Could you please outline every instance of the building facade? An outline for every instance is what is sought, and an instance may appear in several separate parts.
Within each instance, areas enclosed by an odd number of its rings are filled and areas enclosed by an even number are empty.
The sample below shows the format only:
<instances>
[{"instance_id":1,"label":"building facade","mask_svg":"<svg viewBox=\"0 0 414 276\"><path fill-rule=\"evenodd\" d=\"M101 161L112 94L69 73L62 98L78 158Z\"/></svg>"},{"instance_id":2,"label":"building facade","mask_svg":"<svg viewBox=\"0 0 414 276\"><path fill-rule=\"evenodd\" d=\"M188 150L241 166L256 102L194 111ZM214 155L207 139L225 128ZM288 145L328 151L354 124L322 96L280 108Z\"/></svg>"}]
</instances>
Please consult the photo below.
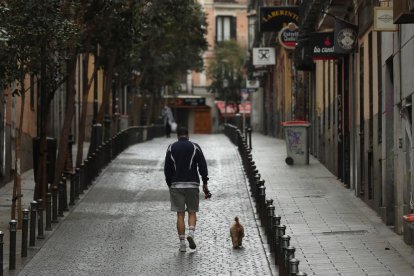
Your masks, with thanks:
<instances>
[{"instance_id":1,"label":"building facade","mask_svg":"<svg viewBox=\"0 0 414 276\"><path fill-rule=\"evenodd\" d=\"M274 47L276 51L275 65L254 69L266 72L262 75L262 84L265 102L264 106L267 116L264 120L264 132L269 135L284 138L280 122L286 120L308 120L311 124L309 130L310 152L343 182L344 186L355 191L355 195L365 201L382 219L385 224L392 225L397 233L403 234L407 243L411 243L409 230L402 216L414 212L413 140L412 125L413 118L412 105L414 86L411 69L414 63L414 7L411 0L396 1L340 0L322 1L251 1L250 6L256 10L257 25L261 25L260 11L261 7L297 7L299 15L297 44L294 50L286 50L277 39L277 32L255 32L254 47ZM353 36L343 31L346 27L354 31ZM342 46L350 46L348 50L340 52ZM387 28L378 25L387 21Z\"/></svg>"},{"instance_id":2,"label":"building facade","mask_svg":"<svg viewBox=\"0 0 414 276\"><path fill-rule=\"evenodd\" d=\"M208 28L207 33L208 50L203 55L205 70L201 72L192 72L188 75L187 82L187 90L189 94L201 96L206 99L206 105L211 107L211 132L219 132L219 111L215 104L215 95L207 90L211 82L207 74L207 67L213 56L214 52L214 48L217 43L228 40L236 40L242 47L246 49L248 41L248 25L247 8L248 0L197 0L202 6L206 16Z\"/></svg>"}]
</instances>

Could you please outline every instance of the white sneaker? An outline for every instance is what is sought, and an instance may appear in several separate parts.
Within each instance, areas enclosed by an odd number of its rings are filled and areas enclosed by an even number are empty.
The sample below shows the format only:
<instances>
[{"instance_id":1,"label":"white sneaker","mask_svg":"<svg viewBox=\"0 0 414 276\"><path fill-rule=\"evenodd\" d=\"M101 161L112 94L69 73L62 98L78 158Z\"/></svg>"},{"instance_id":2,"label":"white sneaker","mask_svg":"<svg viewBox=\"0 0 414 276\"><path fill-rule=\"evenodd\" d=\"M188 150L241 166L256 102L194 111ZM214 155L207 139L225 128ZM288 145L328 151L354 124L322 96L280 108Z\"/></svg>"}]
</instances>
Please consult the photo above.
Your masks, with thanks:
<instances>
[{"instance_id":1,"label":"white sneaker","mask_svg":"<svg viewBox=\"0 0 414 276\"><path fill-rule=\"evenodd\" d=\"M186 252L186 244L180 244L179 251L182 252Z\"/></svg>"},{"instance_id":2,"label":"white sneaker","mask_svg":"<svg viewBox=\"0 0 414 276\"><path fill-rule=\"evenodd\" d=\"M188 236L187 239L187 240L189 243L190 250L191 249L196 249L196 245L193 237L192 236Z\"/></svg>"}]
</instances>

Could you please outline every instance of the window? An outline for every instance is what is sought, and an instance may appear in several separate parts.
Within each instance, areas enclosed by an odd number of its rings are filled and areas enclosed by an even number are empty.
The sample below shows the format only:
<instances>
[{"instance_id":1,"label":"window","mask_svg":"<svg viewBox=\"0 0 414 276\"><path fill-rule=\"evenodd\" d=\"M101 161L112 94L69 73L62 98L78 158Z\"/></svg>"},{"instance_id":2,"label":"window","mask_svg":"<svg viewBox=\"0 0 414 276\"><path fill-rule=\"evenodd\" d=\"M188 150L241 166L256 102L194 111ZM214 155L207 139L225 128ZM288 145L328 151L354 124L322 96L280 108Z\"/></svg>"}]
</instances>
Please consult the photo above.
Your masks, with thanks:
<instances>
[{"instance_id":1,"label":"window","mask_svg":"<svg viewBox=\"0 0 414 276\"><path fill-rule=\"evenodd\" d=\"M217 16L216 19L216 42L227 41L227 40L236 39L236 18L231 16Z\"/></svg>"}]
</instances>

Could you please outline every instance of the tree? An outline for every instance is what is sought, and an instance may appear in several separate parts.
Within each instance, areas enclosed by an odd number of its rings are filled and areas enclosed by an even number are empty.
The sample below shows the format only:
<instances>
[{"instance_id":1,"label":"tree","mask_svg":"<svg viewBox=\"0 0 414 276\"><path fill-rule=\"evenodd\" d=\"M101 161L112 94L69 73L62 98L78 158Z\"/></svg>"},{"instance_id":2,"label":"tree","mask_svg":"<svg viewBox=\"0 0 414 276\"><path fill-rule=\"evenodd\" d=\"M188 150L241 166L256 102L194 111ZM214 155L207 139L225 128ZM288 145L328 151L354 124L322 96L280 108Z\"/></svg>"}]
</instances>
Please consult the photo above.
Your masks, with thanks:
<instances>
[{"instance_id":1,"label":"tree","mask_svg":"<svg viewBox=\"0 0 414 276\"><path fill-rule=\"evenodd\" d=\"M151 103L154 97L159 97L159 92L161 87L167 85L172 86L177 83L181 74L190 70L202 70L203 66L202 54L207 48L207 43L205 37L207 26L205 16L200 5L194 1L187 0L183 1L166 0L164 1L150 1L142 2L136 6L134 14L134 39L133 50L130 57L131 63L131 67L135 70L141 72L141 79L140 86L143 93L151 95L150 102L150 114L156 113L151 108Z\"/></svg>"},{"instance_id":2,"label":"tree","mask_svg":"<svg viewBox=\"0 0 414 276\"><path fill-rule=\"evenodd\" d=\"M208 76L213 80L209 88L210 92L217 93L219 99L228 102L232 102L238 104L240 101L240 89L245 86L245 81L246 77L244 63L244 49L234 40L227 41L224 41L217 44L214 49L214 57L208 65L207 72ZM223 85L226 83L227 81L227 85Z\"/></svg>"},{"instance_id":3,"label":"tree","mask_svg":"<svg viewBox=\"0 0 414 276\"><path fill-rule=\"evenodd\" d=\"M36 75L40 81L40 103L38 107L40 114L38 124L38 135L40 138L40 157L37 180L35 191L34 199L42 198L44 201L47 189L46 180L46 167L47 153L46 148L47 120L51 102L57 90L66 80L66 70L70 62L68 59L68 53L70 49L76 47L77 37L77 30L75 25L66 16L62 8L62 1L56 0L32 0L28 1L16 0L9 0L5 6L7 9L7 20L1 21L5 24L4 28L8 35L7 49L14 52L13 59L10 64L17 66L21 76L15 80L20 81L20 95L24 95L24 76L29 73ZM9 70L7 74L9 81L13 76L13 70ZM20 119L22 124L23 116L21 115Z\"/></svg>"}]
</instances>

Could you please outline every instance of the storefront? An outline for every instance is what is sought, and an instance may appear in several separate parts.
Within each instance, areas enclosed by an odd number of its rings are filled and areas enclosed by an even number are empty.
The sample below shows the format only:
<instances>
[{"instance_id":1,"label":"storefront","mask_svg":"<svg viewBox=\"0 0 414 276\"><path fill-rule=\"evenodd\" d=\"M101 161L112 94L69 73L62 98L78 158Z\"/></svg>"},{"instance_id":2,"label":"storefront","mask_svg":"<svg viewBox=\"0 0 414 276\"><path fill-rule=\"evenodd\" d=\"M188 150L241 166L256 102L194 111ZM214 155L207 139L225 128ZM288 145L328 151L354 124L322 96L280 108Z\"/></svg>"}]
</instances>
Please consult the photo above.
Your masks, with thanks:
<instances>
[{"instance_id":1,"label":"storefront","mask_svg":"<svg viewBox=\"0 0 414 276\"><path fill-rule=\"evenodd\" d=\"M193 95L179 95L172 97L165 97L165 103L172 109L175 121L177 122L178 126L184 126L188 128L190 133L201 134L210 134L212 131L212 126L211 107L206 105L206 101L204 97Z\"/></svg>"}]
</instances>

